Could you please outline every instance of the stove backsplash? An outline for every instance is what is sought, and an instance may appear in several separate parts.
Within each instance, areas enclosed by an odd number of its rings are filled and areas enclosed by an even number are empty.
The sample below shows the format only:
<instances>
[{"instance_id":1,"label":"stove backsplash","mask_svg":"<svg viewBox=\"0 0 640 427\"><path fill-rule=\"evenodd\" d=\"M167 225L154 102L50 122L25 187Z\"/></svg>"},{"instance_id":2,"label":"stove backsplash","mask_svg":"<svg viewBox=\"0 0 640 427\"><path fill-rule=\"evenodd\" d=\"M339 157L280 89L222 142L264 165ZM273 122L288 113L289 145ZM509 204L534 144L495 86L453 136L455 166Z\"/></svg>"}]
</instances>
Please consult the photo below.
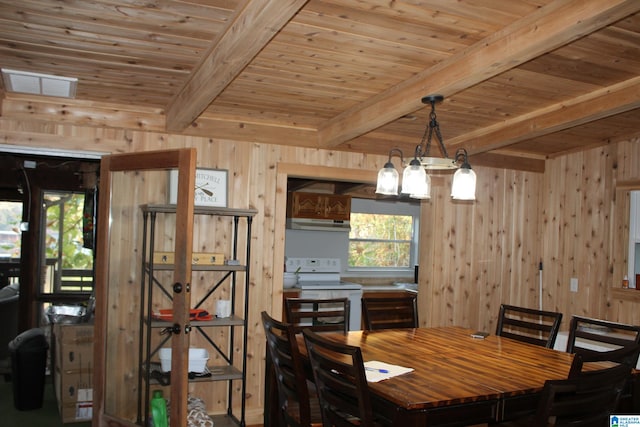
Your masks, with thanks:
<instances>
[{"instance_id":1,"label":"stove backsplash","mask_svg":"<svg viewBox=\"0 0 640 427\"><path fill-rule=\"evenodd\" d=\"M339 258L341 265L341 274L346 272L345 266L348 266L348 252L349 240L348 233L342 233L315 231L299 230L293 230L287 229L285 237L285 258Z\"/></svg>"}]
</instances>

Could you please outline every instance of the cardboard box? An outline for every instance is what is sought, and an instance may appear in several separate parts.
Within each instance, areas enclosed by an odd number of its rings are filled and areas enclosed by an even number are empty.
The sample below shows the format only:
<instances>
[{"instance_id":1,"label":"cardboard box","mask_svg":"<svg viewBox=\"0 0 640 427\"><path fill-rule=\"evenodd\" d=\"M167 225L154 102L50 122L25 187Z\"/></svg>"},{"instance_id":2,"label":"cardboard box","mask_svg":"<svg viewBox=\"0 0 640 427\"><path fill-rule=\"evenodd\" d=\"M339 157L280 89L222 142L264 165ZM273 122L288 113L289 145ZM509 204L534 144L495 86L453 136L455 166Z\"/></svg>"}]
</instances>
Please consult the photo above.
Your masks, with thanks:
<instances>
[{"instance_id":1,"label":"cardboard box","mask_svg":"<svg viewBox=\"0 0 640 427\"><path fill-rule=\"evenodd\" d=\"M92 324L54 324L53 332L55 340L55 367L60 369L63 372L84 370L85 371L91 371L93 367L93 351L94 329Z\"/></svg>"},{"instance_id":2,"label":"cardboard box","mask_svg":"<svg viewBox=\"0 0 640 427\"><path fill-rule=\"evenodd\" d=\"M66 372L56 369L54 377L54 383L59 412L63 423L91 420L93 401L93 390L92 386L93 376L93 371L70 372Z\"/></svg>"},{"instance_id":3,"label":"cardboard box","mask_svg":"<svg viewBox=\"0 0 640 427\"><path fill-rule=\"evenodd\" d=\"M93 372L63 372L59 370L56 370L55 375L56 395L59 405L59 406L74 403L92 401L93 397L92 380L93 382Z\"/></svg>"},{"instance_id":4,"label":"cardboard box","mask_svg":"<svg viewBox=\"0 0 640 427\"><path fill-rule=\"evenodd\" d=\"M78 323L74 324L53 324L53 332L57 341L68 344L83 345L93 345L94 337L94 325L91 323Z\"/></svg>"},{"instance_id":5,"label":"cardboard box","mask_svg":"<svg viewBox=\"0 0 640 427\"><path fill-rule=\"evenodd\" d=\"M91 401L87 402L79 402L67 404L59 407L62 423L71 423L87 421L91 421L92 417L93 403L94 402Z\"/></svg>"},{"instance_id":6,"label":"cardboard box","mask_svg":"<svg viewBox=\"0 0 640 427\"><path fill-rule=\"evenodd\" d=\"M54 385L59 412L63 423L69 423L91 420L93 404L93 355L94 329L92 324L54 324L53 328L55 352L54 359Z\"/></svg>"}]
</instances>

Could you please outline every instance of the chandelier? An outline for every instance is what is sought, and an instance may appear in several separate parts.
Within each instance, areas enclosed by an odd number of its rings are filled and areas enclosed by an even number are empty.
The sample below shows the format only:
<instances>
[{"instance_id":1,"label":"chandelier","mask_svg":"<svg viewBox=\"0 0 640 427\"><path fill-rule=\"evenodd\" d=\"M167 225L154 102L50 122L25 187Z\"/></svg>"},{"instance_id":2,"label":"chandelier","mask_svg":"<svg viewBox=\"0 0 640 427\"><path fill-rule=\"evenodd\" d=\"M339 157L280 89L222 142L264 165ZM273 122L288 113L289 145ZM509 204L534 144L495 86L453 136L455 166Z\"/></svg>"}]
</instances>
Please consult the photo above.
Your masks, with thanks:
<instances>
[{"instance_id":1,"label":"chandelier","mask_svg":"<svg viewBox=\"0 0 640 427\"><path fill-rule=\"evenodd\" d=\"M423 134L420 144L416 147L414 157L406 166L403 172L401 193L406 194L413 198L420 199L430 199L431 189L431 178L426 171L433 170L456 170L452 183L451 197L456 200L475 200L476 176L469 163L467 151L462 148L458 149L453 159L449 158L447 151L444 145L438 121L436 120L435 104L444 100L443 95L429 95L422 98L422 104L431 104L430 120ZM393 155L398 155L401 159L401 164L405 163L402 151L396 147L389 151L389 160L378 173L376 193L386 195L398 195L398 189L399 175L391 161ZM435 157L429 156L434 133L443 157Z\"/></svg>"}]
</instances>

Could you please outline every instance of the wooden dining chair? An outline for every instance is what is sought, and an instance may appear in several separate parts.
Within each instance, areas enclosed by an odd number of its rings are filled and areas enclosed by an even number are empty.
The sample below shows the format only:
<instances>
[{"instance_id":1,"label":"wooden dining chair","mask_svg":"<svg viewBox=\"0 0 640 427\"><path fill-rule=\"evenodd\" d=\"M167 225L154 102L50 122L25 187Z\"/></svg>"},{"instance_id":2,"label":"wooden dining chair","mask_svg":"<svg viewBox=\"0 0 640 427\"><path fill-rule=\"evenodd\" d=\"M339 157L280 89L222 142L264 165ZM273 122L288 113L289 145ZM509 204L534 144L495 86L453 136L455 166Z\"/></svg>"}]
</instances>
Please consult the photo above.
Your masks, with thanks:
<instances>
[{"instance_id":1,"label":"wooden dining chair","mask_svg":"<svg viewBox=\"0 0 640 427\"><path fill-rule=\"evenodd\" d=\"M346 333L349 328L350 302L348 298L313 299L301 298L285 298L285 306L286 320L293 325L295 332L299 333L305 328L310 328L316 331L341 331Z\"/></svg>"},{"instance_id":2,"label":"wooden dining chair","mask_svg":"<svg viewBox=\"0 0 640 427\"><path fill-rule=\"evenodd\" d=\"M277 387L279 414L280 419L287 427L301 427L320 426L322 420L315 386L307 380L305 371L292 325L277 321L263 311L261 315L267 341L267 349L272 368L275 373ZM273 421L273 425L279 424Z\"/></svg>"},{"instance_id":3,"label":"wooden dining chair","mask_svg":"<svg viewBox=\"0 0 640 427\"><path fill-rule=\"evenodd\" d=\"M504 304L501 304L496 331L496 335L513 339L548 348L553 348L558 334L563 313L528 308Z\"/></svg>"},{"instance_id":4,"label":"wooden dining chair","mask_svg":"<svg viewBox=\"0 0 640 427\"><path fill-rule=\"evenodd\" d=\"M359 347L339 343L332 341L309 329L304 329L303 333L308 355L313 373L320 403L322 419L325 427L335 426L339 427L350 426L370 427L380 425L375 419L361 351Z\"/></svg>"},{"instance_id":5,"label":"wooden dining chair","mask_svg":"<svg viewBox=\"0 0 640 427\"><path fill-rule=\"evenodd\" d=\"M570 324L566 352L573 353L580 350L583 354L601 351L607 351L608 348L613 349L621 347L632 347L640 343L640 326L614 322L610 321L573 315Z\"/></svg>"},{"instance_id":6,"label":"wooden dining chair","mask_svg":"<svg viewBox=\"0 0 640 427\"><path fill-rule=\"evenodd\" d=\"M636 366L640 352L640 344L634 344L607 351L596 351L578 347L574 347L574 351L576 355L569 374L569 378L581 375L583 372L583 366L585 363L600 362L614 362L620 364L625 364L633 368ZM591 371L585 371L588 373Z\"/></svg>"},{"instance_id":7,"label":"wooden dining chair","mask_svg":"<svg viewBox=\"0 0 640 427\"><path fill-rule=\"evenodd\" d=\"M502 427L543 427L547 426L562 427L597 427L609 425L609 416L617 411L619 400L625 384L631 377L631 367L623 363L608 368L581 374L574 377L561 380L547 380L544 385L535 415L519 419L491 425Z\"/></svg>"},{"instance_id":8,"label":"wooden dining chair","mask_svg":"<svg viewBox=\"0 0 640 427\"><path fill-rule=\"evenodd\" d=\"M365 329L370 330L397 328L414 328L418 327L417 297L413 295L405 297L364 297L361 299L362 303L362 313Z\"/></svg>"},{"instance_id":9,"label":"wooden dining chair","mask_svg":"<svg viewBox=\"0 0 640 427\"><path fill-rule=\"evenodd\" d=\"M582 427L592 427L609 425L609 416L617 410L620 397L623 389L631 374L631 367L626 364L620 364L614 367L600 370L589 375L581 375L577 377L564 380L547 381L544 386L540 403L532 425L537 426L547 426L550 418L554 417L555 421L553 425L557 427L569 426Z\"/></svg>"},{"instance_id":10,"label":"wooden dining chair","mask_svg":"<svg viewBox=\"0 0 640 427\"><path fill-rule=\"evenodd\" d=\"M578 316L573 316L571 320L567 345L567 352L574 353L585 363L606 361L620 363L625 363L632 367L636 367L640 353L640 326ZM630 378L623 389L620 400L619 410L625 412L640 412L640 396L636 395L640 392L640 380L634 380ZM570 375L575 375L573 366Z\"/></svg>"}]
</instances>

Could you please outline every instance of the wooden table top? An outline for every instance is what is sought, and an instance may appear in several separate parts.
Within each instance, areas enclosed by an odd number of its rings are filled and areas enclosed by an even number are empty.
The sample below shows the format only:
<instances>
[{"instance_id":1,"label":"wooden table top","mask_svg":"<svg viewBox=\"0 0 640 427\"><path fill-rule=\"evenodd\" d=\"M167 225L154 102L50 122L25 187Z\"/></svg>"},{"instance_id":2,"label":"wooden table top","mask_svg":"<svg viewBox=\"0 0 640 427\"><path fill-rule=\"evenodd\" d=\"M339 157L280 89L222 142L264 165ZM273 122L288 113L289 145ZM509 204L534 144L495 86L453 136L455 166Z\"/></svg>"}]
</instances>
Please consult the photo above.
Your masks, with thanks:
<instances>
[{"instance_id":1,"label":"wooden table top","mask_svg":"<svg viewBox=\"0 0 640 427\"><path fill-rule=\"evenodd\" d=\"M352 331L345 335L340 333L328 333L323 335L339 342L361 347L365 362L374 360L414 368L413 372L375 383L369 383L370 390L379 397L409 411L498 399L540 392L547 379L562 379L567 377L574 355L491 335L484 339L471 338L473 330L457 327L434 328L400 329L372 331ZM304 342L300 336L301 350L305 354Z\"/></svg>"}]
</instances>

